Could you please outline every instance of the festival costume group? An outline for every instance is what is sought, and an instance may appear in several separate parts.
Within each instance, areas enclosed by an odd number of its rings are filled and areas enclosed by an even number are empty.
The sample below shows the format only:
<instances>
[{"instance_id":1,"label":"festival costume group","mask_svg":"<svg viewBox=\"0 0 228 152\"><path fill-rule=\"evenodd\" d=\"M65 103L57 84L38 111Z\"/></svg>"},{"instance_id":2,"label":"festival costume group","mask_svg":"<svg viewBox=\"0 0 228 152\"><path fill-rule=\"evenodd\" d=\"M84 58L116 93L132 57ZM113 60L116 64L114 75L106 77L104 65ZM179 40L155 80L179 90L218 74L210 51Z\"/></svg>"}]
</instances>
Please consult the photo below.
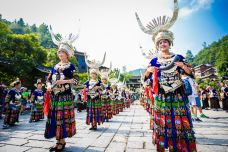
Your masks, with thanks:
<instances>
[{"instance_id":1,"label":"festival costume group","mask_svg":"<svg viewBox=\"0 0 228 152\"><path fill-rule=\"evenodd\" d=\"M57 40L50 26L53 42L59 46L57 53L60 59L59 63L53 66L49 75L48 76L46 84L47 91L45 93L42 89L43 85L40 78L35 85L36 89L31 96L31 104L32 102L31 114L29 122L34 122L44 118L44 112L47 117L46 127L44 136L48 139L55 137L57 141L56 145L50 148L50 151L62 151L66 146L65 138L74 136L76 133L76 126L74 108L74 96L71 89L76 85L78 85L79 79L74 65L67 60L74 54L72 44L77 38L77 36L70 35L67 39ZM105 62L105 55L102 62L102 63L95 61L88 61L86 55L86 62L90 70L90 78L84 85L83 93L87 106L87 113L86 124L91 126L90 130L97 130L97 126L109 120L120 112L122 112L125 107L129 108L132 101L130 92L124 83L119 82L119 79L115 78L110 79L111 85L109 82L109 74L111 70L111 65L109 71L99 70L99 67ZM4 123L4 128L7 128L13 125L17 122L19 122L19 112L22 98L21 89L21 82L18 78L13 84L14 88L9 91L5 99L6 104L6 108ZM101 75L101 80L98 80L98 75Z\"/></svg>"},{"instance_id":2,"label":"festival costume group","mask_svg":"<svg viewBox=\"0 0 228 152\"><path fill-rule=\"evenodd\" d=\"M125 84L118 82L119 80L115 78L113 78L109 80L109 75L111 67L111 63L108 71L104 70L99 71L99 67L101 67L104 62L105 58L105 54L102 62L96 61L97 60L88 61L86 55L86 63L90 69L90 79L85 83L84 92L84 99L86 100L87 106L87 111L86 124L91 126L90 130L97 130L97 126L101 124L106 121L109 121L113 116L118 114L124 110L122 109L128 108L130 107L129 103L131 103L131 96L128 94L130 93ZM98 80L98 74L100 74L102 80Z\"/></svg>"},{"instance_id":3,"label":"festival costume group","mask_svg":"<svg viewBox=\"0 0 228 152\"><path fill-rule=\"evenodd\" d=\"M21 81L17 78L11 85L14 87L7 92L5 99L5 104L4 108L5 116L3 124L3 128L5 129L12 125L15 125L16 122L19 122L20 109L24 99L21 87ZM40 79L38 79L36 84L35 85L37 89L35 90L34 91L31 97L31 101L32 105L31 110L31 114L29 122L38 121L42 119L44 119L43 107L44 101L44 97L45 93L42 89L43 84L42 83Z\"/></svg>"},{"instance_id":4,"label":"festival costume group","mask_svg":"<svg viewBox=\"0 0 228 152\"><path fill-rule=\"evenodd\" d=\"M162 152L168 149L171 151L177 151L192 152L196 151L196 146L191 116L188 105L188 99L185 90L184 84L181 80L180 74L191 75L190 69L182 56L167 52L167 56L156 54L152 54L148 67L144 75L144 88L141 99L141 103L144 107L151 115L150 127L153 131L152 138L154 144L156 144L157 150ZM47 91L46 95L39 89L35 91L32 98L34 104L30 121L36 121L43 118L43 114L40 113L44 99L45 97L44 111L47 115L47 119L45 133L45 138L51 138L55 137L57 141L56 146L52 147L49 151L60 151L64 149L65 145L65 138L74 136L76 133L76 126L73 99L74 99L71 89L73 85L77 85L79 81L75 66L69 62L68 58L74 54L72 44L76 40L78 36L71 35L65 39L56 39L51 29L52 40L59 47L57 52L61 61L53 67L47 81ZM115 115L122 111L126 107L130 106L130 95L126 91L126 86L122 83L118 83L118 79L112 79L108 80L109 71L99 71L99 67L104 63L105 55L102 62L94 61L88 61L86 55L86 63L90 69L90 78L85 84L83 96L87 104L87 111L86 124L91 126L90 130L96 130L98 125L102 124L104 121L108 121ZM156 19L149 23L147 27L144 27L136 13L136 17L139 25L143 32L152 35L157 50L161 50L162 43L167 43L172 46L174 37L172 32L167 30L172 26L176 20L178 15L178 7L177 0L174 0L174 11L171 20L165 16ZM20 93L16 87L7 94L6 103L9 103L4 123L6 125L11 125L18 121L19 113L17 104L21 97ZM18 79L14 86L21 84ZM98 74L101 74L101 80L98 80Z\"/></svg>"}]
</instances>

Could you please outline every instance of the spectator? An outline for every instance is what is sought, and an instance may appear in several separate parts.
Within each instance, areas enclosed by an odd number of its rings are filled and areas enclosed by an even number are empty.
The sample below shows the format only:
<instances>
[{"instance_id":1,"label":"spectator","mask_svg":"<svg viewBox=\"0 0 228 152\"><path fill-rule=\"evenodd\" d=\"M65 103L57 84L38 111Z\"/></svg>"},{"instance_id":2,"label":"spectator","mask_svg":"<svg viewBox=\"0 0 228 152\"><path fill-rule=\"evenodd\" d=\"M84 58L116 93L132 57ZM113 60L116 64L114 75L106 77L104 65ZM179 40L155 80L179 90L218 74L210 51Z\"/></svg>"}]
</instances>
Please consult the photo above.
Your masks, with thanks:
<instances>
[{"instance_id":1,"label":"spectator","mask_svg":"<svg viewBox=\"0 0 228 152\"><path fill-rule=\"evenodd\" d=\"M2 116L4 108L5 102L5 98L7 93L6 86L4 84L0 83L0 119L2 119Z\"/></svg>"},{"instance_id":2,"label":"spectator","mask_svg":"<svg viewBox=\"0 0 228 152\"><path fill-rule=\"evenodd\" d=\"M222 106L224 111L228 112L228 89L227 85L223 82L220 83L221 88L221 92L220 95L222 102Z\"/></svg>"},{"instance_id":3,"label":"spectator","mask_svg":"<svg viewBox=\"0 0 228 152\"><path fill-rule=\"evenodd\" d=\"M216 90L217 89L215 89L210 86L208 86L207 89L209 93L210 101L210 105L211 109L215 110L213 111L218 111L219 107L220 109L218 94Z\"/></svg>"},{"instance_id":4,"label":"spectator","mask_svg":"<svg viewBox=\"0 0 228 152\"><path fill-rule=\"evenodd\" d=\"M202 105L203 103L202 109L208 110L209 108L208 98L206 89L203 88L201 91L201 97Z\"/></svg>"},{"instance_id":5,"label":"spectator","mask_svg":"<svg viewBox=\"0 0 228 152\"><path fill-rule=\"evenodd\" d=\"M200 98L198 94L198 85L193 78L190 77L184 74L182 77L182 79L187 79L189 82L191 86L192 90L192 94L188 96L188 99L190 104L192 116L192 120L194 121L198 121L201 122L202 120L198 118L197 113L197 108L199 111L201 119L202 118L210 118L208 117L204 114L203 115L202 108Z\"/></svg>"}]
</instances>

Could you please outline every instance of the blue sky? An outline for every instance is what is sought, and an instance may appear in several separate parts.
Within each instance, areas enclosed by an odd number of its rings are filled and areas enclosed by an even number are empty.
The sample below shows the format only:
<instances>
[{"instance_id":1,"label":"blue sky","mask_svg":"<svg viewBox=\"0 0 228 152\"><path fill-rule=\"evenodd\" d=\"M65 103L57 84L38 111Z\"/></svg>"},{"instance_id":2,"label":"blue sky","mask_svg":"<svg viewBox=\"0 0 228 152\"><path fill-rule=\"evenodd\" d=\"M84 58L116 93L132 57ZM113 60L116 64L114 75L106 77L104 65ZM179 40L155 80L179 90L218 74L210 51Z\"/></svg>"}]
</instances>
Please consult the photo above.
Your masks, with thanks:
<instances>
[{"instance_id":1,"label":"blue sky","mask_svg":"<svg viewBox=\"0 0 228 152\"><path fill-rule=\"evenodd\" d=\"M125 64L128 70L144 67L149 61L142 56L139 48L139 44L143 46L145 50L154 50L154 46L152 41L151 36L144 34L139 28L134 15L135 11L137 11L144 25L148 23L152 18L162 15L170 16L172 14L173 6L173 0L86 0L6 0L0 0L0 12L5 19L12 20L22 18L31 25L35 24L39 25L44 22L45 23L52 26L54 31L65 35L69 33L76 33L80 27L80 36L77 42L74 44L79 51L85 51L90 55L91 59L101 59L105 50L107 53L107 60L104 65L109 66L109 62L113 61L113 67L123 67ZM194 55L202 49L202 44L204 41L208 44L219 39L228 33L228 12L226 8L228 7L228 0L179 0L179 4L180 10L178 20L170 30L173 31L175 36L174 45L171 50L176 53L185 55L187 49L192 50ZM80 24L78 21L80 18Z\"/></svg>"},{"instance_id":2,"label":"blue sky","mask_svg":"<svg viewBox=\"0 0 228 152\"><path fill-rule=\"evenodd\" d=\"M228 1L226 0L214 0L210 6L209 8L205 7L200 9L197 11L192 13L187 16L181 17L177 22L173 28L176 36L177 38L182 39L185 37L186 41L185 42L189 42L190 47L189 48L195 55L202 47L202 45L201 45L204 41L208 44L213 43L211 42L216 41L226 34L228 34L228 16L225 14L228 14L228 10L226 9L228 6ZM188 0L182 0L185 2L181 3L181 6L186 6L186 1ZM186 48L183 46L179 48L183 48L188 49L188 43L186 43Z\"/></svg>"}]
</instances>

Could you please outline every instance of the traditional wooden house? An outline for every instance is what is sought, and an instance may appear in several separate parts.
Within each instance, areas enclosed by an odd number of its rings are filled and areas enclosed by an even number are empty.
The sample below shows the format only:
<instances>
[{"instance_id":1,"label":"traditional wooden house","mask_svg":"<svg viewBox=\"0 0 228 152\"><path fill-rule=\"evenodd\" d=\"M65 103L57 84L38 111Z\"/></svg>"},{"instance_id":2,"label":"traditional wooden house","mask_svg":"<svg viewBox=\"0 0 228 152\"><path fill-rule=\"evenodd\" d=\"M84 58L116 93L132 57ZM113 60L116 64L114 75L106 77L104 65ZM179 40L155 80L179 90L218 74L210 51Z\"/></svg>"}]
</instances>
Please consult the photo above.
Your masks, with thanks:
<instances>
[{"instance_id":1,"label":"traditional wooden house","mask_svg":"<svg viewBox=\"0 0 228 152\"><path fill-rule=\"evenodd\" d=\"M219 78L217 76L216 68L209 64L202 64L200 65L199 65L193 68L195 75L196 78L207 79L215 79Z\"/></svg>"},{"instance_id":2,"label":"traditional wooden house","mask_svg":"<svg viewBox=\"0 0 228 152\"><path fill-rule=\"evenodd\" d=\"M142 85L140 80L141 78L141 76L137 75L135 75L131 77L127 83L128 88L129 88L134 91L138 88L140 88Z\"/></svg>"}]
</instances>

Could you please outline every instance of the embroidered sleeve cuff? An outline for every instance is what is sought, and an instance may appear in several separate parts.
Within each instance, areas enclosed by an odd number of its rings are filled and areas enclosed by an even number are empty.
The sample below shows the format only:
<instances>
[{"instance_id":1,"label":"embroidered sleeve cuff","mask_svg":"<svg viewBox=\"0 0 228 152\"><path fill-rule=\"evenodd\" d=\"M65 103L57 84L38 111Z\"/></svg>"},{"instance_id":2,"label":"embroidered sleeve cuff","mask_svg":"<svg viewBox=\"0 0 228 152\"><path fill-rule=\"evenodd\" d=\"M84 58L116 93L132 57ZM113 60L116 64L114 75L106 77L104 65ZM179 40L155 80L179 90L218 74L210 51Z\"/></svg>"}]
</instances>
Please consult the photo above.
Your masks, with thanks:
<instances>
[{"instance_id":1,"label":"embroidered sleeve cuff","mask_svg":"<svg viewBox=\"0 0 228 152\"><path fill-rule=\"evenodd\" d=\"M72 78L73 84L77 85L79 83L78 80L73 78L73 80Z\"/></svg>"}]
</instances>

